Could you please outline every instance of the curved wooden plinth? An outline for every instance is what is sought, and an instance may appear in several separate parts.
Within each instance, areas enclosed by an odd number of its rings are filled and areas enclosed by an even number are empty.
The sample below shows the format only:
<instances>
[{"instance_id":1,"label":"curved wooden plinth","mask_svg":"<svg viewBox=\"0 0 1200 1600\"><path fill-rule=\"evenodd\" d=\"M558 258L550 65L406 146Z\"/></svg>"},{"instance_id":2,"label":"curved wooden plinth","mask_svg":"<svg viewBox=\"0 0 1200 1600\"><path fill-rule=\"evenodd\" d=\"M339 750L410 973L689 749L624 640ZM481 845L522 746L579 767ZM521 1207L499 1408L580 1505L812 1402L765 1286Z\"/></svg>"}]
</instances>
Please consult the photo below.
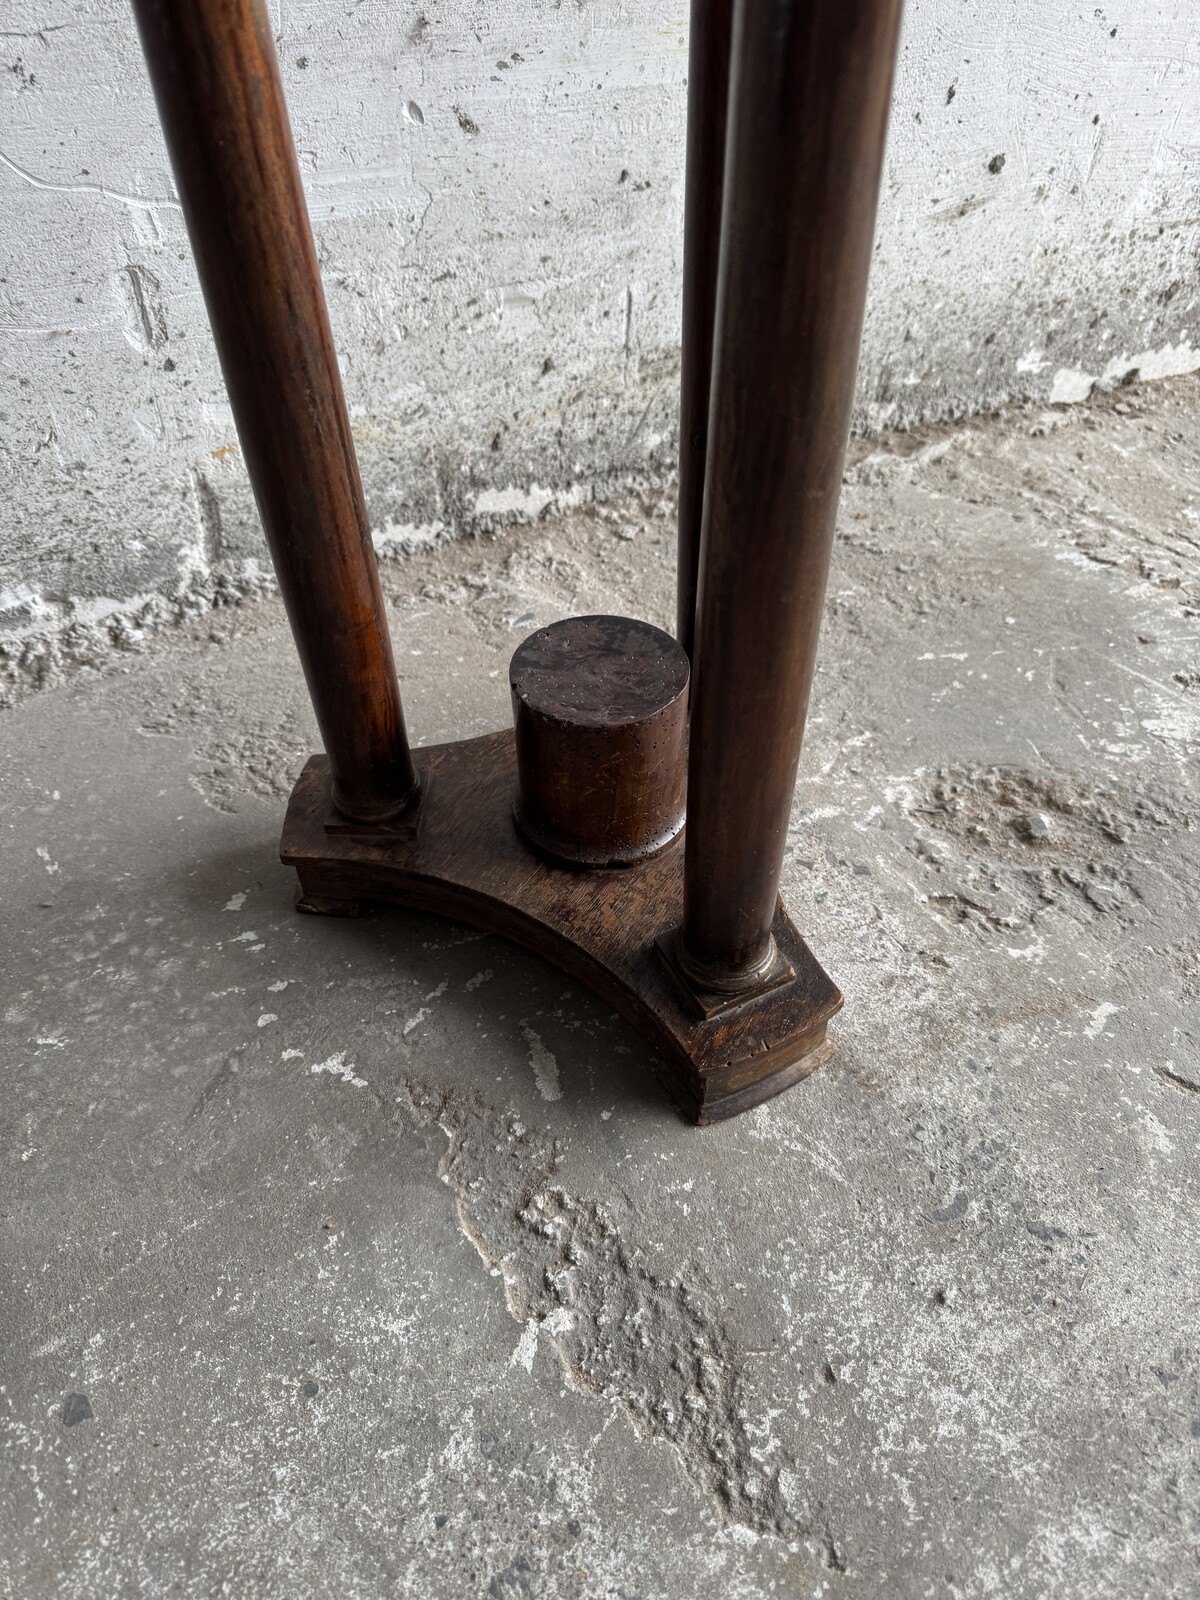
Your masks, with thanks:
<instances>
[{"instance_id":1,"label":"curved wooden plinth","mask_svg":"<svg viewBox=\"0 0 1200 1600\"><path fill-rule=\"evenodd\" d=\"M354 916L361 901L382 901L436 912L510 938L587 984L653 1042L660 1056L659 1076L686 1116L699 1123L713 1122L751 1108L807 1076L834 1052L825 1030L843 1000L779 905L773 929L783 964L759 994L737 1002L694 993L667 955L682 912L683 841L634 866L602 870L574 870L540 858L520 837L511 818L516 766L511 731L414 751L422 787L420 804L409 824L393 824L386 834L339 823L331 816L329 763L325 755L311 757L290 798L280 856L299 873L299 909Z\"/></svg>"}]
</instances>

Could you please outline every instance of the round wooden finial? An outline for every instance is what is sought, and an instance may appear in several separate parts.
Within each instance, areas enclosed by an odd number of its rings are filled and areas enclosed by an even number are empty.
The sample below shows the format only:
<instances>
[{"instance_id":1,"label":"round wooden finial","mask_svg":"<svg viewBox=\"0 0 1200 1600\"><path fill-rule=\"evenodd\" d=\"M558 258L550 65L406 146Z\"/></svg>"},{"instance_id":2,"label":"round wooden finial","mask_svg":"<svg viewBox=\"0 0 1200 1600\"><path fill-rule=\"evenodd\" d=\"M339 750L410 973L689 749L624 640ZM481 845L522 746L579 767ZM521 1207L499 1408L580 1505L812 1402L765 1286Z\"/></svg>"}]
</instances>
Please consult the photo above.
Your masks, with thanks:
<instances>
[{"instance_id":1,"label":"round wooden finial","mask_svg":"<svg viewBox=\"0 0 1200 1600\"><path fill-rule=\"evenodd\" d=\"M662 630L640 621L606 615L562 620L536 632L518 646L509 668L515 723L518 785L513 817L523 836L540 850L570 864L595 867L629 864L658 853L678 836L685 820L688 658L678 643Z\"/></svg>"}]
</instances>

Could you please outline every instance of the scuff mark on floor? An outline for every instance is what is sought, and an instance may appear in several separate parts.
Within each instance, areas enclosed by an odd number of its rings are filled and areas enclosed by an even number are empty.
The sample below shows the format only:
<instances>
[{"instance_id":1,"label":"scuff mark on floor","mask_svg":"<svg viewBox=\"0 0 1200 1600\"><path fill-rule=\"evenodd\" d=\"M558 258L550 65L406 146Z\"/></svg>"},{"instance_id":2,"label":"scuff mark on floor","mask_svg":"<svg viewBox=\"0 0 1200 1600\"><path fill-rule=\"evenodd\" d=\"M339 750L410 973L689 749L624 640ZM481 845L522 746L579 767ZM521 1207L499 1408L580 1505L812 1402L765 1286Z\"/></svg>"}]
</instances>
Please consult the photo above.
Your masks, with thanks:
<instances>
[{"instance_id":1,"label":"scuff mark on floor","mask_svg":"<svg viewBox=\"0 0 1200 1600\"><path fill-rule=\"evenodd\" d=\"M553 1101L563 1098L556 1057L545 1045L540 1036L530 1027L526 1025L520 1030L528 1046L529 1060L539 1093L544 1100Z\"/></svg>"}]
</instances>

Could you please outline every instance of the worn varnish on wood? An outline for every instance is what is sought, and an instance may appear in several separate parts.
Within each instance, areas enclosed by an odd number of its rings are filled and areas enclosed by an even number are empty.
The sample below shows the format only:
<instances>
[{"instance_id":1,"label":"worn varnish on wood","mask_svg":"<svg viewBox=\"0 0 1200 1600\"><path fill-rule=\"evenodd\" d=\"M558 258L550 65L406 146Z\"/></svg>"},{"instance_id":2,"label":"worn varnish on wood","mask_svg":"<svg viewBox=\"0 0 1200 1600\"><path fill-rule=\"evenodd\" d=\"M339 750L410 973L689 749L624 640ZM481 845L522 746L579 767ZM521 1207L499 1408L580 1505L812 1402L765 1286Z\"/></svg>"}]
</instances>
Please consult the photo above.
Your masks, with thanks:
<instances>
[{"instance_id":1,"label":"worn varnish on wood","mask_svg":"<svg viewBox=\"0 0 1200 1600\"><path fill-rule=\"evenodd\" d=\"M513 658L515 731L410 752L359 477L264 0L133 0L237 427L327 752L310 760L289 802L281 855L299 873L301 910L346 915L371 899L441 912L514 939L589 984L655 1043L662 1078L687 1114L706 1122L746 1109L803 1077L829 1056L826 1028L842 999L788 919L777 894L811 680L852 396L900 7L899 0L693 0L688 148L680 514L679 647L647 624L612 618L580 618L537 633Z\"/></svg>"},{"instance_id":2,"label":"worn varnish on wood","mask_svg":"<svg viewBox=\"0 0 1200 1600\"><path fill-rule=\"evenodd\" d=\"M656 948L678 920L682 896L682 851L678 842L637 866L585 870L556 865L534 853L515 830L511 809L515 756L514 734L509 730L414 752L426 799L415 838L327 833L325 826L330 807L329 766L324 755L311 758L290 800L281 847L282 860L296 869L300 882L299 909L329 914L356 915L361 902L385 901L443 914L511 939L583 981L650 1039L660 1052L654 1067L686 1116L710 1123L747 1109L806 1076L831 1054L825 1028L843 1000L779 906L774 925L776 942L796 972L791 983L709 1018Z\"/></svg>"},{"instance_id":3,"label":"worn varnish on wood","mask_svg":"<svg viewBox=\"0 0 1200 1600\"><path fill-rule=\"evenodd\" d=\"M620 617L590 616L560 621L534 633L517 648L509 669L516 738L517 782L514 816L521 834L543 853L570 864L592 866L629 864L655 854L676 839L684 824L686 783L688 658L677 642L651 624Z\"/></svg>"},{"instance_id":4,"label":"worn varnish on wood","mask_svg":"<svg viewBox=\"0 0 1200 1600\"><path fill-rule=\"evenodd\" d=\"M770 939L812 681L852 404L900 12L900 0L740 0L735 9L722 216L721 267L716 295L693 669L683 943L695 970L708 973L715 987L757 980L771 960Z\"/></svg>"},{"instance_id":5,"label":"worn varnish on wood","mask_svg":"<svg viewBox=\"0 0 1200 1600\"><path fill-rule=\"evenodd\" d=\"M254 0L134 0L134 7L243 453L324 743L332 761L340 810L349 818L371 820L397 815L410 802L415 781L359 472L285 103L269 16Z\"/></svg>"}]
</instances>

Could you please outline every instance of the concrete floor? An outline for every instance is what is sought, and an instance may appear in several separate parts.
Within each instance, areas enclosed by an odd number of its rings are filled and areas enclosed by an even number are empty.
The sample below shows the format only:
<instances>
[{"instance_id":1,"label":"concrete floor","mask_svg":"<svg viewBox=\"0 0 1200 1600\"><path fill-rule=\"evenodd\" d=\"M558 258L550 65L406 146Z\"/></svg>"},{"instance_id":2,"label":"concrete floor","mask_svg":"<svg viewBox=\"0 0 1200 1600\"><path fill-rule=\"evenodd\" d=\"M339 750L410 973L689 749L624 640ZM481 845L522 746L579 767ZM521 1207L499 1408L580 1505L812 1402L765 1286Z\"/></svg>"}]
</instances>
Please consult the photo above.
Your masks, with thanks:
<instances>
[{"instance_id":1,"label":"concrete floor","mask_svg":"<svg viewBox=\"0 0 1200 1600\"><path fill-rule=\"evenodd\" d=\"M284 799L315 734L278 602L227 610L44 690L0 720L6 886L2 939L6 1278L1 1314L5 1494L0 1570L9 1596L599 1596L1112 1597L1194 1595L1200 1587L1200 1247L1196 736L1200 729L1200 383L1179 379L1068 411L1032 411L856 449L847 477L822 655L783 885L793 915L847 995L834 1063L776 1103L707 1132L677 1120L636 1034L587 993L516 948L430 917L380 912L354 924L297 916L276 846ZM600 606L671 620L671 506L611 506L385 568L414 737L430 741L505 724L507 656L535 623Z\"/></svg>"}]
</instances>

